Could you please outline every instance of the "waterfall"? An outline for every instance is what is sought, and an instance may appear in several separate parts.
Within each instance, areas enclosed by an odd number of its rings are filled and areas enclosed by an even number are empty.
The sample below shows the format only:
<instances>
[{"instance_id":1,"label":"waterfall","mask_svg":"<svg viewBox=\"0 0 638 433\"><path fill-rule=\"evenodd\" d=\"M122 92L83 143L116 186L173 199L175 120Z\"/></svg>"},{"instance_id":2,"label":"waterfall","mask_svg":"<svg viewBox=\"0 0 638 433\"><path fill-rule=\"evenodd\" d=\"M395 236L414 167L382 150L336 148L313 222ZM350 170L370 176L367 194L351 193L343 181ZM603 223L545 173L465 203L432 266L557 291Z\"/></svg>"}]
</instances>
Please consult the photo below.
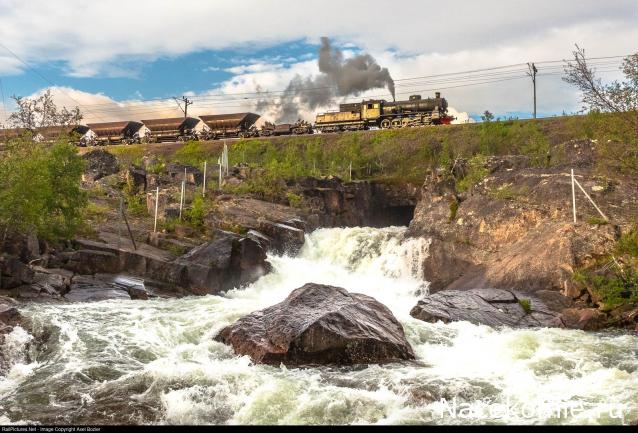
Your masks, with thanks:
<instances>
[{"instance_id":1,"label":"waterfall","mask_svg":"<svg viewBox=\"0 0 638 433\"><path fill-rule=\"evenodd\" d=\"M279 424L500 423L624 423L638 418L638 336L619 333L588 333L555 329L497 330L464 322L449 324L428 324L409 317L409 311L427 290L421 264L428 253L428 240L405 237L405 228L377 228L321 229L307 235L305 246L297 256L269 256L274 270L251 285L217 296L131 301L116 300L82 304L27 304L20 311L31 320L33 336L18 326L6 338L0 352L7 359L0 374L0 424L25 422L58 423ZM293 368L253 365L247 357L236 357L229 347L212 340L218 331L243 315L282 301L292 290L308 282L331 284L371 296L388 306L403 325L418 362L356 368L329 367ZM566 409L581 404L584 409L553 416L551 411L516 410L535 402ZM621 408L624 419L615 418L605 405ZM46 346L32 344L46 337ZM492 409L508 407L501 415Z\"/></svg>"}]
</instances>

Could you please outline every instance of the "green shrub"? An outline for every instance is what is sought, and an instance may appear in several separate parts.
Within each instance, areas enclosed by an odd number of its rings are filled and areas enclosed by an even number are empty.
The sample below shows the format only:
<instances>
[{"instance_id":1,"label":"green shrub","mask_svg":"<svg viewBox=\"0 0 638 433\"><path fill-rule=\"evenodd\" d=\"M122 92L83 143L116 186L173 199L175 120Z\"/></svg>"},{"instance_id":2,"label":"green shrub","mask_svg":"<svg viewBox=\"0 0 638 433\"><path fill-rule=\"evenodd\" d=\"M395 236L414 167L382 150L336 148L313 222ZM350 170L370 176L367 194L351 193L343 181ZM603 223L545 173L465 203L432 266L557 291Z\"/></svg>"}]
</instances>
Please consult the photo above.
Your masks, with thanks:
<instances>
[{"instance_id":1,"label":"green shrub","mask_svg":"<svg viewBox=\"0 0 638 433\"><path fill-rule=\"evenodd\" d=\"M119 145L117 146L113 146L109 148L109 152L116 156L119 162L122 167L127 167L133 165L140 166L144 155L144 148L140 145Z\"/></svg>"},{"instance_id":2,"label":"green shrub","mask_svg":"<svg viewBox=\"0 0 638 433\"><path fill-rule=\"evenodd\" d=\"M200 228L204 227L205 218L208 212L205 200L200 194L196 194L193 200L190 208L186 212L186 218L190 225L196 228Z\"/></svg>"},{"instance_id":3,"label":"green shrub","mask_svg":"<svg viewBox=\"0 0 638 433\"><path fill-rule=\"evenodd\" d=\"M620 255L626 254L632 257L638 257L638 228L634 228L627 233L622 235L617 242L616 251L617 254Z\"/></svg>"},{"instance_id":4,"label":"green shrub","mask_svg":"<svg viewBox=\"0 0 638 433\"><path fill-rule=\"evenodd\" d=\"M77 148L62 138L51 145L35 145L29 140L21 139L10 142L0 154L0 227L8 231L23 233L35 232L45 239L71 238L81 226L85 207L87 203L87 195L80 187L81 178L84 168L84 161L77 154Z\"/></svg>"},{"instance_id":5,"label":"green shrub","mask_svg":"<svg viewBox=\"0 0 638 433\"><path fill-rule=\"evenodd\" d=\"M529 299L519 299L519 304L522 308L526 314L530 314L532 311L532 307L531 300Z\"/></svg>"},{"instance_id":6,"label":"green shrub","mask_svg":"<svg viewBox=\"0 0 638 433\"><path fill-rule=\"evenodd\" d=\"M183 164L199 167L203 165L204 161L211 161L215 158L208 152L206 152L200 142L196 141L188 141L184 146L175 152L174 156L174 160Z\"/></svg>"},{"instance_id":7,"label":"green shrub","mask_svg":"<svg viewBox=\"0 0 638 433\"><path fill-rule=\"evenodd\" d=\"M145 196L135 195L129 195L126 199L126 211L132 215L141 217L144 216L148 216L148 210Z\"/></svg>"},{"instance_id":8,"label":"green shrub","mask_svg":"<svg viewBox=\"0 0 638 433\"><path fill-rule=\"evenodd\" d=\"M608 221L601 217L595 216L591 216L593 217L589 217L587 221L588 224L597 226L606 225L608 224Z\"/></svg>"},{"instance_id":9,"label":"green shrub","mask_svg":"<svg viewBox=\"0 0 638 433\"><path fill-rule=\"evenodd\" d=\"M289 206L293 207L298 208L303 204L304 198L303 196L293 193L287 193L287 197L289 205Z\"/></svg>"},{"instance_id":10,"label":"green shrub","mask_svg":"<svg viewBox=\"0 0 638 433\"><path fill-rule=\"evenodd\" d=\"M449 210L450 208L449 222L451 222L455 220L457 215L459 204L457 200L452 200L450 201Z\"/></svg>"},{"instance_id":11,"label":"green shrub","mask_svg":"<svg viewBox=\"0 0 638 433\"><path fill-rule=\"evenodd\" d=\"M468 168L467 172L463 178L455 183L457 191L462 192L466 191L489 175L489 170L485 166L487 158L483 155L480 154L475 156L468 161Z\"/></svg>"}]
</instances>

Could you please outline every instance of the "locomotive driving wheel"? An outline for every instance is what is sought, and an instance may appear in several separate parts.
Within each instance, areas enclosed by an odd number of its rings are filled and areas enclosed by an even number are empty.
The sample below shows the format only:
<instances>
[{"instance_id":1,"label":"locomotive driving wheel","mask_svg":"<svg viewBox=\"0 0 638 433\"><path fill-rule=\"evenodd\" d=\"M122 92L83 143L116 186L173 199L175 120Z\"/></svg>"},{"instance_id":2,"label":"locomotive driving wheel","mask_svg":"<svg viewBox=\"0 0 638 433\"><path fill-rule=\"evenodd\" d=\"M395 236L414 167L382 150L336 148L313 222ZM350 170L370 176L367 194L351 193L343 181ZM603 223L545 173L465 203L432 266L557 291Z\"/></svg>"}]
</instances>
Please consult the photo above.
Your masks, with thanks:
<instances>
[{"instance_id":1,"label":"locomotive driving wheel","mask_svg":"<svg viewBox=\"0 0 638 433\"><path fill-rule=\"evenodd\" d=\"M390 119L386 119L388 118L384 119L380 122L380 128L385 129L386 129L390 128L391 124L391 123Z\"/></svg>"},{"instance_id":2,"label":"locomotive driving wheel","mask_svg":"<svg viewBox=\"0 0 638 433\"><path fill-rule=\"evenodd\" d=\"M393 119L391 123L393 129L394 128L400 128L402 125L402 120L400 119Z\"/></svg>"}]
</instances>

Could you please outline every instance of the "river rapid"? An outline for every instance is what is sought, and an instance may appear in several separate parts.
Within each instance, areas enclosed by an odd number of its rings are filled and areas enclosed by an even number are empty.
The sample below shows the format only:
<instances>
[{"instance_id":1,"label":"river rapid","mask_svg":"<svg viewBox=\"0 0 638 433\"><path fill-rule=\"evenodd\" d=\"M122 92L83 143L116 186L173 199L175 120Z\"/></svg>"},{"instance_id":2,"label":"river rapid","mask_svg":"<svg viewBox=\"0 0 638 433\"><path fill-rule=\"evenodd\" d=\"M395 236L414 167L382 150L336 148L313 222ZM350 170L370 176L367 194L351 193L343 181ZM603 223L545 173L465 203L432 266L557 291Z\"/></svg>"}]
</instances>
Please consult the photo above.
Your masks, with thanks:
<instances>
[{"instance_id":1,"label":"river rapid","mask_svg":"<svg viewBox=\"0 0 638 433\"><path fill-rule=\"evenodd\" d=\"M557 329L497 330L464 322L449 324L428 324L409 317L409 311L428 287L419 265L429 248L425 239L404 239L405 228L383 228L321 229L307 235L305 246L297 257L269 256L274 270L250 286L217 296L131 301L116 300L82 304L28 304L20 310L34 322L33 336L18 326L7 337L1 351L10 364L0 374L0 423L185 424L478 424L490 423L609 424L627 423L638 419L638 336L619 332L593 333ZM235 356L230 348L212 340L219 330L246 314L282 301L292 290L308 282L331 284L374 297L389 307L402 324L418 362L351 368L293 368L253 365L248 358Z\"/></svg>"}]
</instances>

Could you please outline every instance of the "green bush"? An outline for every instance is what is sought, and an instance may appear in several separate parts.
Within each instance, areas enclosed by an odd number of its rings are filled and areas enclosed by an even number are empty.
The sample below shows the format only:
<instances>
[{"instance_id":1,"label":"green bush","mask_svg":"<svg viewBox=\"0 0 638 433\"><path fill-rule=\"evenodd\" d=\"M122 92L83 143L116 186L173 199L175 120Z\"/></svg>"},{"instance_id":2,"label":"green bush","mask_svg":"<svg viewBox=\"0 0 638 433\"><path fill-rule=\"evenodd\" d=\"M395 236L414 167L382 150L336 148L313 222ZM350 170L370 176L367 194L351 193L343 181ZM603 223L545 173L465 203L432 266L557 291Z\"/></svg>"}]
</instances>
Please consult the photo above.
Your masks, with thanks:
<instances>
[{"instance_id":1,"label":"green bush","mask_svg":"<svg viewBox=\"0 0 638 433\"><path fill-rule=\"evenodd\" d=\"M487 158L483 155L480 154L475 156L468 161L468 169L464 177L456 183L456 187L457 191L462 192L467 191L471 187L481 181L489 175L489 170L485 166Z\"/></svg>"},{"instance_id":2,"label":"green bush","mask_svg":"<svg viewBox=\"0 0 638 433\"><path fill-rule=\"evenodd\" d=\"M289 206L297 208L301 207L304 201L304 197L300 195L293 193L287 193L287 197L289 205Z\"/></svg>"},{"instance_id":3,"label":"green bush","mask_svg":"<svg viewBox=\"0 0 638 433\"><path fill-rule=\"evenodd\" d=\"M186 211L186 217L191 226L196 228L200 228L204 227L205 217L208 212L205 200L200 194L196 194L192 201L191 208Z\"/></svg>"},{"instance_id":4,"label":"green bush","mask_svg":"<svg viewBox=\"0 0 638 433\"><path fill-rule=\"evenodd\" d=\"M133 165L137 166L141 165L142 159L144 155L144 148L140 145L120 145L116 146L111 146L108 151L117 157L119 163L123 167L127 167Z\"/></svg>"},{"instance_id":5,"label":"green bush","mask_svg":"<svg viewBox=\"0 0 638 433\"><path fill-rule=\"evenodd\" d=\"M211 161L214 159L212 155L204 149L200 142L196 141L188 141L184 146L175 152L174 156L174 160L183 164L199 167L203 165L205 161Z\"/></svg>"},{"instance_id":6,"label":"green bush","mask_svg":"<svg viewBox=\"0 0 638 433\"><path fill-rule=\"evenodd\" d=\"M6 232L11 231L25 234L33 232L46 239L71 238L82 224L83 211L87 203L87 194L79 188L84 167L84 161L78 156L76 147L63 140L50 145L35 145L29 140L21 139L9 143L0 155L0 226Z\"/></svg>"},{"instance_id":7,"label":"green bush","mask_svg":"<svg viewBox=\"0 0 638 433\"><path fill-rule=\"evenodd\" d=\"M451 222L455 220L458 212L459 204L457 200L451 200L449 207L450 211L449 218L449 222Z\"/></svg>"},{"instance_id":8,"label":"green bush","mask_svg":"<svg viewBox=\"0 0 638 433\"><path fill-rule=\"evenodd\" d=\"M526 314L530 314L532 311L532 307L531 300L529 299L519 299L519 304L522 308Z\"/></svg>"}]
</instances>

